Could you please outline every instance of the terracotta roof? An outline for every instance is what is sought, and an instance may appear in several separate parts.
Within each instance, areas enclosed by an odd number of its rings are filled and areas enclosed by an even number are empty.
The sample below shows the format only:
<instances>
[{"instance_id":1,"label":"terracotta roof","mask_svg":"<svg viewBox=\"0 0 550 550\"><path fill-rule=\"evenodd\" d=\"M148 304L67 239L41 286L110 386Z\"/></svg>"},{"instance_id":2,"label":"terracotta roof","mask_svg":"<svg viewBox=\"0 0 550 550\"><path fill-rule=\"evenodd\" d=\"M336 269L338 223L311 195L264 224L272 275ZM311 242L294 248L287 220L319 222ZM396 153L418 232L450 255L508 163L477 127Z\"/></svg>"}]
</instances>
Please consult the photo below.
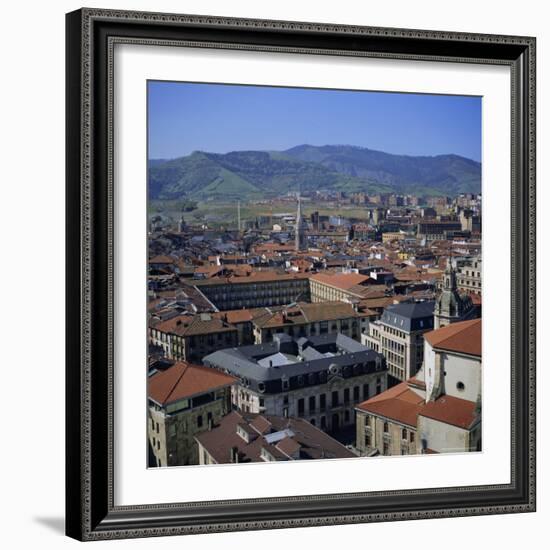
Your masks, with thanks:
<instances>
[{"instance_id":1,"label":"terracotta roof","mask_svg":"<svg viewBox=\"0 0 550 550\"><path fill-rule=\"evenodd\" d=\"M469 429L478 418L476 411L476 403L471 401L461 399L448 395L444 395L434 401L431 401L425 404L419 416L430 418L448 424L465 429Z\"/></svg>"},{"instance_id":2,"label":"terracotta roof","mask_svg":"<svg viewBox=\"0 0 550 550\"><path fill-rule=\"evenodd\" d=\"M164 405L197 395L207 393L219 388L230 385L236 382L236 378L212 368L200 366L184 362L176 362L175 364L163 372L159 372L150 377L148 381L148 396L160 405Z\"/></svg>"},{"instance_id":3,"label":"terracotta roof","mask_svg":"<svg viewBox=\"0 0 550 550\"><path fill-rule=\"evenodd\" d=\"M356 273L341 273L329 274L319 273L312 276L312 280L338 288L342 290L347 290L356 285L363 283L369 279L368 275L363 275Z\"/></svg>"},{"instance_id":4,"label":"terracotta roof","mask_svg":"<svg viewBox=\"0 0 550 550\"><path fill-rule=\"evenodd\" d=\"M424 337L433 348L473 355L481 357L481 351L482 343L481 339L482 323L482 319L476 319L472 320L454 323L442 328L425 333Z\"/></svg>"},{"instance_id":5,"label":"terracotta roof","mask_svg":"<svg viewBox=\"0 0 550 550\"><path fill-rule=\"evenodd\" d=\"M357 406L358 409L411 426L416 427L418 414L422 409L425 403L424 399L409 388L408 382L403 382L362 403Z\"/></svg>"},{"instance_id":6,"label":"terracotta roof","mask_svg":"<svg viewBox=\"0 0 550 550\"><path fill-rule=\"evenodd\" d=\"M237 330L234 326L227 323L223 320L215 317L212 314L206 313L192 316L188 315L182 315L151 325L157 330L167 333L174 334L180 336L188 336L233 331Z\"/></svg>"}]
</instances>

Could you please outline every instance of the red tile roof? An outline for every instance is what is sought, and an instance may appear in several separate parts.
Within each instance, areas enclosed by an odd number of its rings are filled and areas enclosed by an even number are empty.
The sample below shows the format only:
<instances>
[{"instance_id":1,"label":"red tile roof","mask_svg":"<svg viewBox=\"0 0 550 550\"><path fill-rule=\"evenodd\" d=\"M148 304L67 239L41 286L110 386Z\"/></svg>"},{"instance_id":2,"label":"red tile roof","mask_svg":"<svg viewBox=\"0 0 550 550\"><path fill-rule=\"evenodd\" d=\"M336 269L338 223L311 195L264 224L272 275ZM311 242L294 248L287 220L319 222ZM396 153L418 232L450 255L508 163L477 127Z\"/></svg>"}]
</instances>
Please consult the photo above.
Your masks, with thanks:
<instances>
[{"instance_id":1,"label":"red tile roof","mask_svg":"<svg viewBox=\"0 0 550 550\"><path fill-rule=\"evenodd\" d=\"M161 405L165 405L189 397L210 392L216 389L231 385L237 381L235 377L225 374L215 369L196 365L185 362L176 362L173 366L162 372L155 374L148 379L148 397Z\"/></svg>"},{"instance_id":2,"label":"red tile roof","mask_svg":"<svg viewBox=\"0 0 550 550\"><path fill-rule=\"evenodd\" d=\"M403 382L358 405L360 410L393 420L400 423L415 427L417 423L417 417L425 403L424 399L409 388L408 382Z\"/></svg>"},{"instance_id":3,"label":"red tile roof","mask_svg":"<svg viewBox=\"0 0 550 550\"><path fill-rule=\"evenodd\" d=\"M419 415L425 417L465 429L469 429L478 418L476 411L476 403L447 395L444 395L434 401L430 401L425 405Z\"/></svg>"},{"instance_id":4,"label":"red tile roof","mask_svg":"<svg viewBox=\"0 0 550 550\"><path fill-rule=\"evenodd\" d=\"M312 276L311 279L343 290L347 290L356 285L363 283L369 279L368 275L363 275L356 273L339 273L331 274L319 273Z\"/></svg>"},{"instance_id":5,"label":"red tile roof","mask_svg":"<svg viewBox=\"0 0 550 550\"><path fill-rule=\"evenodd\" d=\"M482 342L481 338L482 330L482 322L480 318L472 320L454 323L442 328L425 333L424 337L434 349L438 349L473 355L481 357L481 352Z\"/></svg>"}]
</instances>

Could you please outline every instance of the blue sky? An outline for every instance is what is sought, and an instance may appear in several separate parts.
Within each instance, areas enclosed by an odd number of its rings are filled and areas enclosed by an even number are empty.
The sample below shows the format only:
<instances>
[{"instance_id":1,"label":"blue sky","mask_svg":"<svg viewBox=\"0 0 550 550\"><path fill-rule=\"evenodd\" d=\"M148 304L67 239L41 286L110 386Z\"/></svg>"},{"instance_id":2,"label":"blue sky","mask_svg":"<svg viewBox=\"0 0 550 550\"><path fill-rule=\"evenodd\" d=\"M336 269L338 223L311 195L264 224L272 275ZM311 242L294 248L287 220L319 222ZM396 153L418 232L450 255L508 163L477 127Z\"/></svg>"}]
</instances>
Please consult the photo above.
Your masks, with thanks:
<instances>
[{"instance_id":1,"label":"blue sky","mask_svg":"<svg viewBox=\"0 0 550 550\"><path fill-rule=\"evenodd\" d=\"M458 154L477 161L481 161L481 97L475 97L353 91L348 91L149 81L148 85L149 131L149 158L176 158L198 150L219 153L241 150L283 150L301 144L321 145L334 144L348 144L397 154L420 155Z\"/></svg>"}]
</instances>

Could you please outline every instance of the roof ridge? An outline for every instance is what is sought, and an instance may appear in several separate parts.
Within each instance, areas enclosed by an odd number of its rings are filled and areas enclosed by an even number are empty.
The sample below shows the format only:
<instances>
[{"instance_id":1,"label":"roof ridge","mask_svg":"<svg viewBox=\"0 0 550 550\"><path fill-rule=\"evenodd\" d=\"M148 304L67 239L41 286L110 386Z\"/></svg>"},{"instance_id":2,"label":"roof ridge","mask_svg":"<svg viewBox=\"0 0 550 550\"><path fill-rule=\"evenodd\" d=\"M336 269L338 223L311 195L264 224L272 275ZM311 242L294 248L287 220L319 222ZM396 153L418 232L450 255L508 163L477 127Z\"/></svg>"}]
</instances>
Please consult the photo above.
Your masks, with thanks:
<instances>
[{"instance_id":1,"label":"roof ridge","mask_svg":"<svg viewBox=\"0 0 550 550\"><path fill-rule=\"evenodd\" d=\"M173 366L180 365L182 366L182 371L180 375L179 375L169 391L166 395L164 402L168 402L168 400L172 394L175 390L188 368L189 364L185 362L179 362L175 365Z\"/></svg>"}]
</instances>

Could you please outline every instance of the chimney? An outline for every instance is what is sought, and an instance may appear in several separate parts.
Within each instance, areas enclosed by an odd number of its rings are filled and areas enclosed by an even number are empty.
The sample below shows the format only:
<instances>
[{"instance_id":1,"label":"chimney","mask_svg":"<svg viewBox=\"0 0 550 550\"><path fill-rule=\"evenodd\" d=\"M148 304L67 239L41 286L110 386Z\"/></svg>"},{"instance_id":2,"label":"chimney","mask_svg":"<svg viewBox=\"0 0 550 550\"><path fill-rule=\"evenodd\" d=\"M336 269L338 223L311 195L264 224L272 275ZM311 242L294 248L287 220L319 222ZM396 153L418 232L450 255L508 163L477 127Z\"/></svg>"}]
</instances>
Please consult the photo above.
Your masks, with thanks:
<instances>
[{"instance_id":1,"label":"chimney","mask_svg":"<svg viewBox=\"0 0 550 550\"><path fill-rule=\"evenodd\" d=\"M239 462L238 453L238 447L234 446L235 447L231 447L230 452L230 462L233 463L237 463Z\"/></svg>"}]
</instances>

